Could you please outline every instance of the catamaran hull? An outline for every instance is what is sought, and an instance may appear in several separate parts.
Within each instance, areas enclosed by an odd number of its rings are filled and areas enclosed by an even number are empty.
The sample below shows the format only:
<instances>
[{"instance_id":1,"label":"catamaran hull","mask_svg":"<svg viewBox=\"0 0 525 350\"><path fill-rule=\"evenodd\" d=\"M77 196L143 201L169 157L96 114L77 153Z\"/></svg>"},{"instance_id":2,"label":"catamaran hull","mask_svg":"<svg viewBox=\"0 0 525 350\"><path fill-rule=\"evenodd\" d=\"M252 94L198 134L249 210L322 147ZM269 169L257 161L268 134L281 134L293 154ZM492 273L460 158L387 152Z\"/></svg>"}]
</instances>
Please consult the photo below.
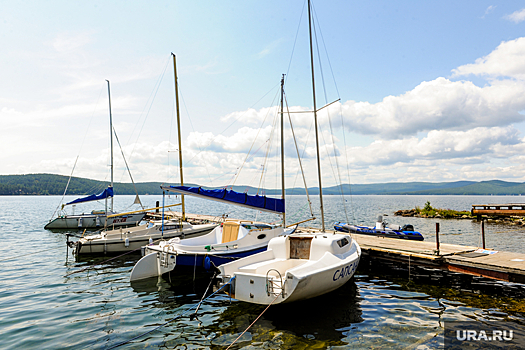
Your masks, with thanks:
<instances>
[{"instance_id":1,"label":"catamaran hull","mask_svg":"<svg viewBox=\"0 0 525 350\"><path fill-rule=\"evenodd\" d=\"M139 237L127 238L124 230L120 239L114 239L108 240L104 239L90 240L80 240L75 243L76 245L73 254L77 255L90 254L106 254L127 252L136 250L139 251L143 246L147 246L152 241L156 241L162 239L166 240L177 237L182 238L197 237L209 233L216 225L200 225L205 227L199 229L183 230L184 231L176 230L164 231L164 233L157 232Z\"/></svg>"},{"instance_id":2,"label":"catamaran hull","mask_svg":"<svg viewBox=\"0 0 525 350\"><path fill-rule=\"evenodd\" d=\"M56 218L44 226L44 229L96 229L106 227L116 227L136 225L143 219L146 214L144 213L134 213L125 215L107 218L108 217L104 214L69 215Z\"/></svg>"}]
</instances>

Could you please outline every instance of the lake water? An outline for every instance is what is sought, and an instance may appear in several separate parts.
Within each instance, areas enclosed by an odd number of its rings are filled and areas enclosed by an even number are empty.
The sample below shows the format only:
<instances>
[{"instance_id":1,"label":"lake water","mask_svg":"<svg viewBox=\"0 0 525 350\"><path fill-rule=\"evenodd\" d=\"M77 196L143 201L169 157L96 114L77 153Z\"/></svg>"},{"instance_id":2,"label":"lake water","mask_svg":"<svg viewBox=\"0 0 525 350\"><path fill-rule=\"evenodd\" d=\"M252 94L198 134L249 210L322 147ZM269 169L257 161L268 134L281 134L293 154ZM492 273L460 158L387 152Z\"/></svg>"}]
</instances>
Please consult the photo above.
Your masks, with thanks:
<instances>
[{"instance_id":1,"label":"lake water","mask_svg":"<svg viewBox=\"0 0 525 350\"><path fill-rule=\"evenodd\" d=\"M129 275L134 264L140 257L130 255L109 261L104 257L76 260L66 253L66 234L43 230L61 199L57 197L0 197L0 239L4 248L0 260L0 349L104 349L131 340L120 348L225 349L262 313L265 307L238 302L221 293L210 295L199 307L196 317L190 317L192 307L201 300L208 284L205 278L194 280L191 274L181 275L171 281L160 278L130 285ZM523 300L418 283L404 278L373 274L359 268L355 278L335 292L304 302L270 307L232 348L237 349L343 349L347 348L430 349L443 346L443 322L452 321L472 321L482 323L493 320L525 328L525 306ZM373 225L378 214L384 215L387 222L397 224L410 223L430 241L435 241L435 223L440 222L440 242L480 246L480 224L469 220L443 220L395 217L393 211L424 206L428 199L433 207L469 211L472 204L507 203L525 202L523 197L473 196L355 196L346 199L347 211L340 197L328 196L324 198L327 228L331 229L334 221L354 222L360 224ZM516 226L486 225L486 247L522 253L525 246L525 230ZM227 214L232 218L255 219L271 221L277 218L240 208L187 197L187 212L217 215ZM303 196L287 198L288 223L308 218L308 209ZM118 196L115 201L118 210L129 210L133 196ZM144 206L153 207L156 201L162 202L162 196L142 196ZM173 197L165 200L167 205L175 202ZM308 226L321 225L317 219ZM89 210L78 206L77 212ZM82 270L94 264L99 264L90 269Z\"/></svg>"}]
</instances>

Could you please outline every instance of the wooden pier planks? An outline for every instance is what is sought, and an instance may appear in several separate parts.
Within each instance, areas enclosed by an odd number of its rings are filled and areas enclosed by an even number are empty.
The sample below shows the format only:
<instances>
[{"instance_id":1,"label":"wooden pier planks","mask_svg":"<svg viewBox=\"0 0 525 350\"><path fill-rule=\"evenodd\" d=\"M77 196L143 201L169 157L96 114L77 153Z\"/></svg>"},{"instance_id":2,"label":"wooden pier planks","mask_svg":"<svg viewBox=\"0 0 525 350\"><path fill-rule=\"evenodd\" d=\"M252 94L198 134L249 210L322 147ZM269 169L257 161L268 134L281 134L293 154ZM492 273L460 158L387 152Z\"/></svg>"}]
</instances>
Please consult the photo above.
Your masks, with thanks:
<instances>
[{"instance_id":1,"label":"wooden pier planks","mask_svg":"<svg viewBox=\"0 0 525 350\"><path fill-rule=\"evenodd\" d=\"M435 242L407 241L398 239L366 236L355 234L351 236L359 243L363 251L376 257L405 262L409 256L412 260L412 264L418 264L427 265L455 272L480 276L501 280L521 283L525 283L525 254L509 252L484 250L494 254L477 253L478 247L441 243L438 255Z\"/></svg>"},{"instance_id":2,"label":"wooden pier planks","mask_svg":"<svg viewBox=\"0 0 525 350\"><path fill-rule=\"evenodd\" d=\"M483 215L502 216L525 216L525 203L512 203L510 204L492 204L472 205L471 214L479 216Z\"/></svg>"},{"instance_id":3,"label":"wooden pier planks","mask_svg":"<svg viewBox=\"0 0 525 350\"><path fill-rule=\"evenodd\" d=\"M466 274L519 283L525 283L525 254L499 251L492 254L478 253L478 247L441 243L438 253L435 242L425 241L415 241L355 234L351 236L358 242L364 254L379 259L394 261L400 263L424 266ZM303 231L318 231L318 229L308 228ZM495 252L487 249L486 252Z\"/></svg>"}]
</instances>

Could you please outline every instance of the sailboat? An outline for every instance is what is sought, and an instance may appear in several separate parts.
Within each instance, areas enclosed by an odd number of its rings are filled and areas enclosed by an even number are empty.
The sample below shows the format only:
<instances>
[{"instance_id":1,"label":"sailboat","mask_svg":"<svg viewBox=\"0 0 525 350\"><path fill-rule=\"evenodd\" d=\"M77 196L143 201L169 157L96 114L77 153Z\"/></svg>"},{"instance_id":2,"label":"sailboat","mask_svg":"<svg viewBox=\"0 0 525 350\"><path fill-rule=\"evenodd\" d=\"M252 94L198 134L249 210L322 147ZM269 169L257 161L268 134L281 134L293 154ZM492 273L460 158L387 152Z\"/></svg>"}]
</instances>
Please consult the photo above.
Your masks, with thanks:
<instances>
[{"instance_id":1,"label":"sailboat","mask_svg":"<svg viewBox=\"0 0 525 350\"><path fill-rule=\"evenodd\" d=\"M101 232L96 234L83 237L74 243L73 255L108 253L119 253L137 250L146 245L151 245L160 240L181 239L201 236L208 233L219 225L215 223L192 224L186 221L185 210L184 195L180 203L168 206L164 206L164 199L162 207L153 208L145 210L163 209L161 220L151 221L143 225L124 229L120 228ZM177 107L177 121L179 141L179 161L181 184L183 183L182 150L180 131L180 114L178 106L178 94L176 61L176 57L172 53L174 65L175 95ZM164 209L171 206L177 206L182 205L182 216L180 220L176 219L164 220Z\"/></svg>"},{"instance_id":2,"label":"sailboat","mask_svg":"<svg viewBox=\"0 0 525 350\"><path fill-rule=\"evenodd\" d=\"M44 229L95 229L109 227L129 226L138 224L145 217L145 212L136 212L121 214L114 212L113 207L113 198L114 194L113 183L113 131L111 107L110 83L106 79L108 87L109 111L110 126L111 162L111 180L110 184L105 190L98 194L93 194L85 197L79 198L62 205L61 210L56 218L53 219L44 226ZM105 200L105 210L94 210L89 213L75 214L68 214L63 211L66 206L95 201ZM110 203L108 208L108 199Z\"/></svg>"},{"instance_id":3,"label":"sailboat","mask_svg":"<svg viewBox=\"0 0 525 350\"><path fill-rule=\"evenodd\" d=\"M316 141L318 174L322 228L319 233L305 233L299 232L284 236L273 238L269 243L266 251L234 261L219 266L221 285L231 284L231 288L224 288L231 297L241 301L266 305L285 303L313 298L330 292L340 287L351 279L355 272L359 263L361 252L360 246L351 236L340 233L325 233L325 228L320 165L317 115L313 58L311 18L311 5L309 0L308 5L313 101L313 107Z\"/></svg>"},{"instance_id":4,"label":"sailboat","mask_svg":"<svg viewBox=\"0 0 525 350\"><path fill-rule=\"evenodd\" d=\"M172 271L178 266L184 266L203 267L208 270L229 261L261 252L266 250L268 243L272 238L293 233L297 226L285 227L284 222L281 226L242 220L227 220L207 234L198 237L188 238L181 240L177 237L167 241L162 241L158 244L144 247L144 255L135 265L130 276L130 282L163 275ZM160 186L163 190L183 195L189 195L210 200L228 203L262 211L279 214L284 217L285 210L284 191L284 181L283 179L282 199L271 198L266 196L252 195L225 189L207 189L200 187L189 187L183 185L181 171L181 184L177 186ZM180 149L180 133L179 135L179 151ZM173 55L175 67L175 56Z\"/></svg>"}]
</instances>

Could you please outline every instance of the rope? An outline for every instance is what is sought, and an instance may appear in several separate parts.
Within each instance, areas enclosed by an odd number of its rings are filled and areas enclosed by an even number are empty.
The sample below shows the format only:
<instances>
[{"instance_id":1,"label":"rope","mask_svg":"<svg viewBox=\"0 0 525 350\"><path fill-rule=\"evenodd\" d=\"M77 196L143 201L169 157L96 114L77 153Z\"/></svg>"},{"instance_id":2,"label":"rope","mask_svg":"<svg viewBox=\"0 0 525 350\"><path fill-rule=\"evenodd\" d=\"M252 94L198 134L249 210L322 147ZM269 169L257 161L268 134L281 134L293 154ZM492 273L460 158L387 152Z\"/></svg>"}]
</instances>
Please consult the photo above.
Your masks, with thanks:
<instances>
[{"instance_id":1,"label":"rope","mask_svg":"<svg viewBox=\"0 0 525 350\"><path fill-rule=\"evenodd\" d=\"M230 347L240 339L255 323L267 310L275 301L280 295L280 292L274 299L261 313L237 338L226 348L226 350L230 349Z\"/></svg>"},{"instance_id":2,"label":"rope","mask_svg":"<svg viewBox=\"0 0 525 350\"><path fill-rule=\"evenodd\" d=\"M236 277L232 277L227 283L222 286L216 291L196 304L190 307L184 312L178 315L164 323L148 331L138 335L128 340L114 345L108 348L108 350L116 348L129 343L144 336L157 330L165 326L175 320L183 316L193 309L198 307L203 301L209 299L223 289L226 285L231 285L232 280Z\"/></svg>"}]
</instances>

